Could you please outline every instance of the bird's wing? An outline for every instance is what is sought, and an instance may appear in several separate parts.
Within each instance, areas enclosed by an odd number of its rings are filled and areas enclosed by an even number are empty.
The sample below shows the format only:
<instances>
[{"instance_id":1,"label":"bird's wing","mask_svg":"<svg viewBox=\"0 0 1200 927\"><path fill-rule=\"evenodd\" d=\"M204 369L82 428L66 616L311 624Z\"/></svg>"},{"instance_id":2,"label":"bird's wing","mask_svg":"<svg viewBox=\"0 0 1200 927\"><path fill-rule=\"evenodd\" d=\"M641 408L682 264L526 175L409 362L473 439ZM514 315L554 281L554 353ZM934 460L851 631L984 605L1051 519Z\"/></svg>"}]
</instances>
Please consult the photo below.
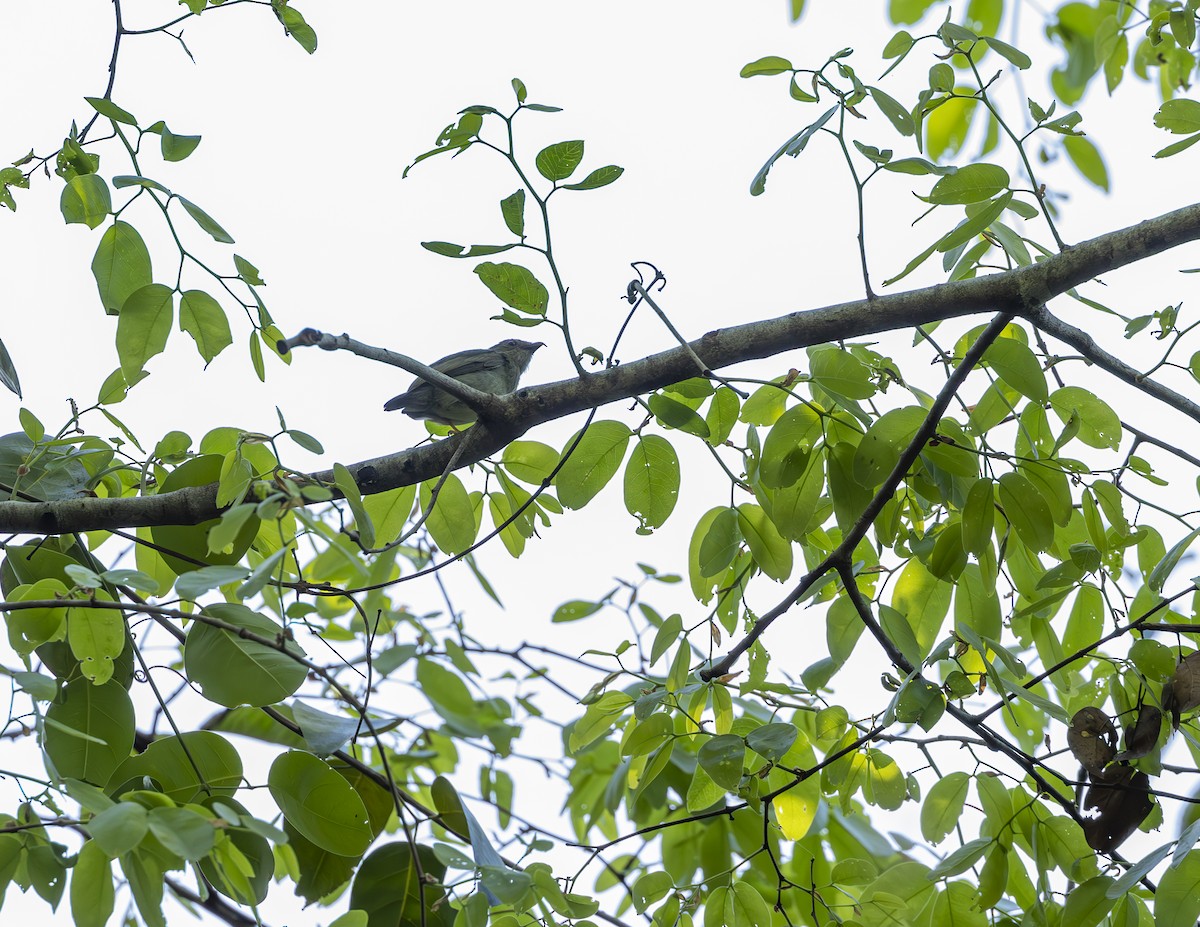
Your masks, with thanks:
<instances>
[{"instance_id":1,"label":"bird's wing","mask_svg":"<svg viewBox=\"0 0 1200 927\"><path fill-rule=\"evenodd\" d=\"M489 349L472 349L451 355L439 361L434 365L436 369L450 377L459 378L465 375L499 368L505 364L507 360L504 355Z\"/></svg>"}]
</instances>

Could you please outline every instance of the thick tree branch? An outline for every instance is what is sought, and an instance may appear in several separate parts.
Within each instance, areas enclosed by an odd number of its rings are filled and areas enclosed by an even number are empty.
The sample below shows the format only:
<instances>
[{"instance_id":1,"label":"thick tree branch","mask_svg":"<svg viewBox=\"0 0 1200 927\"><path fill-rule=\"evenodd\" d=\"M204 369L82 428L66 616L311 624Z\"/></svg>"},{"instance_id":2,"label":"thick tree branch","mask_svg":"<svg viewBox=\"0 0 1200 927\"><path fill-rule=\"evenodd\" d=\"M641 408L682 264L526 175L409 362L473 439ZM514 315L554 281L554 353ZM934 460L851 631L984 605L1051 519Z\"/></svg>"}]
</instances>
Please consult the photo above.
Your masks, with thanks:
<instances>
[{"instance_id":1,"label":"thick tree branch","mask_svg":"<svg viewBox=\"0 0 1200 927\"><path fill-rule=\"evenodd\" d=\"M1092 278L1200 238L1200 204L1196 204L1085 242L1039 263L1000 274L947 283L913 291L840 304L712 331L690 344L585 377L522 389L504 396L488 397L490 424L473 426L465 435L349 465L363 493L376 493L440 476L461 440L473 444L459 459L459 468L484 459L536 425L653 390L695 375L695 354L712 370L836 340L855 338L983 312L1010 312L1038 324L1057 336L1041 305ZM45 534L140 526L196 524L218 516L215 485L189 488L156 496L113 499L88 498L44 503L14 501L0 503L0 531ZM332 483L332 472L324 471L313 476Z\"/></svg>"}]
</instances>

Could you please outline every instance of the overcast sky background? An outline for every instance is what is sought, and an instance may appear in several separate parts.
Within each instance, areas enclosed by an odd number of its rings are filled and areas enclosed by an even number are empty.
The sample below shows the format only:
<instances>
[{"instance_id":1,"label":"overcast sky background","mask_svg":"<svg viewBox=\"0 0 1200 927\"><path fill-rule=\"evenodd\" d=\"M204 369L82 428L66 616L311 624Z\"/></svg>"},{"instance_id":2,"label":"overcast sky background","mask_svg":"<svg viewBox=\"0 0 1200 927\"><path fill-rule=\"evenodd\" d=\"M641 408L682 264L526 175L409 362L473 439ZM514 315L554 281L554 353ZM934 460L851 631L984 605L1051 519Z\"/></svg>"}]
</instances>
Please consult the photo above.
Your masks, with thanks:
<instances>
[{"instance_id":1,"label":"overcast sky background","mask_svg":"<svg viewBox=\"0 0 1200 927\"><path fill-rule=\"evenodd\" d=\"M481 149L420 164L402 181L402 169L468 104L512 105L511 77L523 78L533 101L563 106L563 114L523 114L517 143L528 159L547 143L582 137L588 146L580 174L611 162L627 168L621 180L604 190L554 196L555 249L571 291L574 340L607 349L621 320L631 260L653 261L669 278L660 302L688 338L714 328L861 297L853 192L832 138L819 137L800 158L776 164L763 197L749 197L749 180L778 145L824 110L790 101L785 77L739 80L742 64L771 53L811 66L848 45L865 82L880 75L879 51L890 35L880 3L813 0L803 22L789 27L785 3L560 3L318 4L299 5L320 37L318 54L308 57L263 7L244 5L208 13L183 25L191 62L177 42L158 34L125 39L113 99L146 125L164 118L175 133L204 135L196 154L182 163L161 164L151 143L142 171L209 211L238 241L232 249L216 245L181 217L192 248L225 269L235 250L257 265L268 284L262 295L285 335L310 325L428 360L523 333L488 319L499 307L471 272L473 261L453 261L420 249L422 239L476 243L508 241L497 203L517 187L498 157ZM420 441L424 426L381 408L411 378L344 353L300 351L289 368L267 357L268 383L260 385L246 362L247 325L233 308L234 344L206 370L187 337L177 332L126 401L113 409L149 447L171 428L199 437L219 424L273 432L277 404L291 425L319 437L328 453L320 459L297 449L287 464L303 470L382 455ZM16 193L18 213L0 215L1 333L19 371L27 405L53 431L68 415L67 396L88 404L116 364L113 318L104 316L88 266L102 231L63 225L57 206L61 183L52 176ZM558 518L545 543L533 543L515 567L499 547L481 558L509 610L489 608L464 570L444 574L468 619L495 621L498 643L531 636L577 652L623 634L613 613L576 625L546 627L553 608L566 599L597 597L641 561L684 574L687 538L716 484L687 472L673 519L651 538L637 538L620 501L619 479L586 511ZM107 2L23 5L5 12L8 39L0 73L9 88L0 159L56 149L73 118L84 124L92 112L82 98L104 92L113 12ZM1131 81L1112 102L1095 90L1084 103L1087 130L1109 159L1114 196L1104 197L1059 163L1045 167L1045 181L1072 194L1061 227L1067 241L1078 241L1184 204L1194 190L1194 153L1162 163L1149 157L1171 139L1149 125L1151 89ZM910 178L888 176L868 188L868 246L876 288L955 219L948 214L909 228L922 209ZM1096 296L1130 315L1154 310L1195 292L1195 278L1178 278L1174 270L1200 265L1194 244L1114 276ZM671 337L648 312L632 326L619 356L626 361L673 346ZM1020 39L1036 59L1023 90L1048 103L1046 63L1035 12L1027 7ZM526 383L548 382L573 375L565 350L549 328ZM161 222L145 211L137 218L155 259L156 280L174 281L174 256ZM145 29L184 8L148 0L124 4L126 26ZM807 666L810 634L823 641L824 621L771 631L780 658L791 635ZM871 106L861 140L916 155ZM930 60L917 54L884 87L899 98L923 80ZM580 422L568 419L527 435L560 448ZM653 601L660 611L698 615L682 588ZM804 361L800 352L755 366L752 375L771 378ZM286 891L273 893L266 918L280 925L291 917ZM907 288L944 279L936 259L898 286ZM1065 303L1066 317L1095 331L1108 321ZM121 152L105 147L102 173L130 173ZM1145 402L1117 393L1113 405L1146 421ZM1024 99L1011 74L996 85L1007 102ZM16 431L18 400L5 392L0 411ZM9 911L45 909L10 892ZM783 592L761 585L763 609ZM1105 344L1125 351L1117 325ZM886 346L899 352L911 337L901 333ZM991 156L1018 174L1009 153ZM427 595L409 586L396 597Z\"/></svg>"}]
</instances>

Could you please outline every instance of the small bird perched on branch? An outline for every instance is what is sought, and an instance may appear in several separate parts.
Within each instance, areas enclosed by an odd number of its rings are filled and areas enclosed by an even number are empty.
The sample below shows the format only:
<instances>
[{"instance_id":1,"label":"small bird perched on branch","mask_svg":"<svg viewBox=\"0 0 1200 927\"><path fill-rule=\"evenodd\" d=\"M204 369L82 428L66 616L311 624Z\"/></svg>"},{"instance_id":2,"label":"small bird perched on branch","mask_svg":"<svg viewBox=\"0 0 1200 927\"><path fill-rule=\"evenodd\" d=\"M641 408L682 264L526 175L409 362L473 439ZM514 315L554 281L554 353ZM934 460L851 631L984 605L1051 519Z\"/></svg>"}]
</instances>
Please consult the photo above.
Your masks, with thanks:
<instances>
[{"instance_id":1,"label":"small bird perched on branch","mask_svg":"<svg viewBox=\"0 0 1200 927\"><path fill-rule=\"evenodd\" d=\"M496 394L506 394L515 390L533 355L544 343L507 339L489 348L467 350L447 356L428 366L482 392ZM417 377L407 391L392 398L384 406L385 411L401 410L410 417L452 426L476 422L476 412L459 399Z\"/></svg>"}]
</instances>

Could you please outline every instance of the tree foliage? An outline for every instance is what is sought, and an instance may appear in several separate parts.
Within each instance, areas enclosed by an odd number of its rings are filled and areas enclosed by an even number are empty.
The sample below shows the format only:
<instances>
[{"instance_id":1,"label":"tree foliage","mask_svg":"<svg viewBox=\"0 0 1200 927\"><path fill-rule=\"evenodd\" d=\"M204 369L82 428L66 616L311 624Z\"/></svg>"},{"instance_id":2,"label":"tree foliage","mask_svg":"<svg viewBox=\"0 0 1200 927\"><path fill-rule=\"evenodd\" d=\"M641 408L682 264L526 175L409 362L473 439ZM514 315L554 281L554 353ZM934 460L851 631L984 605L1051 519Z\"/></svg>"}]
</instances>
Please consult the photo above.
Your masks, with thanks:
<instances>
[{"instance_id":1,"label":"tree foliage","mask_svg":"<svg viewBox=\"0 0 1200 927\"><path fill-rule=\"evenodd\" d=\"M500 396L461 393L481 421L463 432L430 425L431 441L387 457L302 473L292 447L323 454L319 440L280 421L273 434L219 427L197 441L179 429L136 437L114 410L172 338L189 337L206 364L242 339L256 374L312 345L430 375L417 360L311 328L287 339L262 300L263 277L214 216L174 187L171 170L202 142L118 106L117 52L137 35L118 19L110 83L48 154L31 153L0 171L0 203L14 211L30 182L58 184L63 220L94 230L95 311L113 316L114 368L93 402L52 428L26 407L0 446L0 525L9 533L0 574L12 689L8 735L36 741L43 764L17 770L24 801L0 811L0 888L34 892L82 925L105 925L127 901L144 924L166 924L166 894L231 924L271 923L269 896L291 889L308 903L349 905L338 925L772 925L1193 924L1200 912L1197 802L1200 596L1182 568L1200 534L1192 494L1200 466L1189 440L1151 412L1131 422L1114 410L1120 389L1196 428L1200 355L1182 303L1137 316L1105 304L1096 278L1200 237L1200 204L1072 244L1063 239L1064 189L1043 179L1046 162L1065 158L1083 183L1108 191L1110 170L1075 103L1121 93L1133 78L1156 83L1161 99L1135 131L1165 135L1156 159L1196 157L1200 103L1186 96L1195 70L1198 1L1067 3L1046 15L1045 34L1066 56L1056 67L1012 30L1014 3L972 0L961 17L936 0L892 0L883 63L843 48L810 63L767 54L741 70L767 93L787 88L800 122L749 183L753 196L813 145L841 151L860 220L853 301L723 328L691 342L675 328L657 269L637 263L627 313L653 313L679 347L618 366L621 324L608 350L579 342L555 235L558 204L619 182L623 168L595 162L584 140L558 140L527 156L523 140L557 113L514 78L511 101L464 107L404 172L419 183L424 161L471 152L506 164L511 184L495 194L507 238L481 243L421 242L431 253L468 262L505 323L537 333L571 358L577 377ZM487 569L515 570L556 520L583 519L619 497L643 536L678 518L693 524L687 549L596 596L590 575L575 576L549 623L579 623L579 651L500 643L456 614L413 615L401 602L410 582L438 584L443 566L464 560L489 593ZM868 247L871 198L884 180L907 182L930 216L912 236L910 261L877 277ZM1052 93L1015 110L995 91L997 74L1048 72ZM312 54L317 34L287 1L269 3L288 36ZM565 800L558 820L522 764L533 756ZM174 24L206 12L207 28L230 28L215 1L189 0ZM895 285L941 260L940 283L903 293ZM685 476L703 485L707 512L677 506ZM0 349L0 380L18 396L20 359ZM552 446L537 427L571 415L574 434ZM178 267L155 266L148 242L176 247ZM801 647L766 632L788 624L806 627ZM1135 862L1121 851L1140 830L1149 852ZM673 587L686 589L688 605L662 615ZM628 621L615 635L598 617L616 611ZM913 347L874 335L907 330Z\"/></svg>"}]
</instances>

